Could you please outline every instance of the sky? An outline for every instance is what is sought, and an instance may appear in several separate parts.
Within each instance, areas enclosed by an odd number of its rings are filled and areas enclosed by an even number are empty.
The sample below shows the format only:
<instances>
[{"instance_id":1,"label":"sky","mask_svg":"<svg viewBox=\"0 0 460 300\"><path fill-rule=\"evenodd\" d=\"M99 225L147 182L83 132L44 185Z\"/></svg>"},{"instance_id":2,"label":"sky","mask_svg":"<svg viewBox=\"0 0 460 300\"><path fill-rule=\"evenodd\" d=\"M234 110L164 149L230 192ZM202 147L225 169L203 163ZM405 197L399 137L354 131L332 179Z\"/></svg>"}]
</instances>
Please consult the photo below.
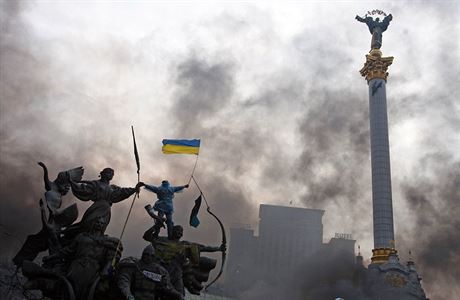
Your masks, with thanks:
<instances>
[{"instance_id":1,"label":"sky","mask_svg":"<svg viewBox=\"0 0 460 300\"><path fill-rule=\"evenodd\" d=\"M40 228L38 202L44 191L39 160L47 164L52 179L61 171L80 166L85 168L84 180L97 179L100 171L107 166L116 170L112 183L121 186L135 186L137 179L131 135L131 124L135 129L141 164L141 181L158 185L164 178L176 185L187 183L195 161L195 156L161 154L161 139L166 138L201 138L201 148L195 175L213 211L228 228L245 224L257 229L259 204L264 203L326 210L323 218L325 243L337 232L352 234L366 259L370 258L373 244L367 83L359 73L370 47L371 36L366 26L353 18L376 8L392 14L393 19L383 37L382 55L394 57L387 83L389 130L396 246L402 259L406 260L410 249L420 272L426 294L434 299L451 299L460 292L459 279L460 245L458 234L460 227L460 105L458 101L460 69L458 3L454 1L397 1L391 2L325 1L318 2L214 1L1 1L0 13L1 31L0 42L0 222L3 243L0 247L2 259L9 260L27 236ZM140 255L144 245L141 236L152 223L143 207L154 200L153 194L143 190L134 207L123 241L125 255ZM221 232L214 219L203 212L199 215L202 225L197 229L185 226L185 239L215 245L220 244ZM175 197L175 223L186 225L189 213L199 192L192 183L191 188ZM106 232L119 237L131 199L112 206L112 220ZM88 205L68 194L64 199L65 206L77 202L81 216Z\"/></svg>"}]
</instances>

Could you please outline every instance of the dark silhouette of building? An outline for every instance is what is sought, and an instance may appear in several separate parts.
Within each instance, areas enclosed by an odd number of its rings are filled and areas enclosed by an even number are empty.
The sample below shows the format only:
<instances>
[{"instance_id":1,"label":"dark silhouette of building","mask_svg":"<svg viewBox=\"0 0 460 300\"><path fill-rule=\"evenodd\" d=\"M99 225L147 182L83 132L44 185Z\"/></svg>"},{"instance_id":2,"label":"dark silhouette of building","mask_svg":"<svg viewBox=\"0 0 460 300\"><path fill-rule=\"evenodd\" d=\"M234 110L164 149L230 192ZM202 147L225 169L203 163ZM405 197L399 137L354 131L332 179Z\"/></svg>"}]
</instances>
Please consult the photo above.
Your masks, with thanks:
<instances>
[{"instance_id":1,"label":"dark silhouette of building","mask_svg":"<svg viewBox=\"0 0 460 300\"><path fill-rule=\"evenodd\" d=\"M280 278L312 260L318 258L322 261L326 261L330 257L340 256L342 262L348 266L353 266L354 262L354 241L350 234L337 234L327 243L323 243L323 227L322 218L325 211L323 210L262 204L259 211L260 223L257 237L249 226L242 226L230 229L230 242L228 262L225 280L225 291L243 291L250 288L255 281L263 281L269 284L284 279ZM346 268L351 273L352 267Z\"/></svg>"}]
</instances>

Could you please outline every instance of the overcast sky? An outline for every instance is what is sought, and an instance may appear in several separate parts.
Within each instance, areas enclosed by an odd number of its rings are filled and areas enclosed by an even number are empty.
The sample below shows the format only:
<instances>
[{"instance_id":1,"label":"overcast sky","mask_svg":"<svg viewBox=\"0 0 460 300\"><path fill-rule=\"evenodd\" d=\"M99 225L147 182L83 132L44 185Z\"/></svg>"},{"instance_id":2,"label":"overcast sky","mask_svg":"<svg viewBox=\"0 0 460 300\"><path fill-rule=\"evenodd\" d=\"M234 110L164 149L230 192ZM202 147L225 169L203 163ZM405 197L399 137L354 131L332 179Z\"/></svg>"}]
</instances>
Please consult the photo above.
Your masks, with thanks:
<instances>
[{"instance_id":1,"label":"overcast sky","mask_svg":"<svg viewBox=\"0 0 460 300\"><path fill-rule=\"evenodd\" d=\"M59 171L83 165L86 180L97 179L100 170L109 166L115 169L113 183L122 186L134 186L137 180L130 128L134 124L141 163L141 180L154 185L167 178L174 184L186 184L193 167L195 156L166 156L161 153L161 139L166 138L201 138L202 144L196 175L214 212L221 217L227 228L240 224L248 224L257 229L259 203L265 203L324 209L324 242L337 232L352 233L367 260L373 247L367 85L359 73L370 47L371 36L366 25L353 20L357 13L362 16L369 10L380 9L395 17L383 37L382 54L395 57L387 83L396 245L404 261L410 248L424 278L424 287L430 297L441 299L460 293L458 282L460 272L452 266L460 261L459 229L460 169L459 39L460 35L459 6L456 1L358 2L351 1L319 2L293 2L141 1L59 1L9 1L1 0L0 86L1 90L0 125L0 189L2 205L0 221L3 236L11 247L2 251L5 257L13 255L27 234L31 234L40 223L37 203L43 192L42 171L36 161L46 162L53 179ZM144 190L135 206L123 241L126 255L137 255L143 248L142 234L151 223L142 206L155 200L152 194ZM214 220L202 211L200 217L202 224L197 230L186 226L185 238L215 245L220 242L220 231ZM197 190L194 186L175 198L175 223L186 224ZM131 199L113 206L109 234L119 236ZM81 216L87 205L69 195L65 197L66 205L77 201Z\"/></svg>"}]
</instances>

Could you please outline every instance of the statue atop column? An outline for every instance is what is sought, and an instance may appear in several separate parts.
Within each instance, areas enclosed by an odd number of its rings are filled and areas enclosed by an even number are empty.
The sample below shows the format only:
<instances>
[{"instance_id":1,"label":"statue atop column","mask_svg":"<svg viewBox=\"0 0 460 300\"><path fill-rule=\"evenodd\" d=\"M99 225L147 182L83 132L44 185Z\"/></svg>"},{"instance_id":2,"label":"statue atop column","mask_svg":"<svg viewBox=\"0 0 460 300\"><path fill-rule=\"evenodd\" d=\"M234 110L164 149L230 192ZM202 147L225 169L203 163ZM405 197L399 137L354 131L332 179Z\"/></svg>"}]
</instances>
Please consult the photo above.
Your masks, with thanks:
<instances>
[{"instance_id":1,"label":"statue atop column","mask_svg":"<svg viewBox=\"0 0 460 300\"><path fill-rule=\"evenodd\" d=\"M371 45L371 49L368 55L366 55L366 61L363 67L360 71L361 75L369 82L373 79L378 78L382 79L386 81L388 76L388 67L393 63L393 57L383 57L380 49L382 45L382 34L388 27L390 22L393 18L391 14L388 15L384 12L380 10L374 10L370 12L367 12L364 18L357 15L355 19L367 25L369 30L372 35ZM374 19L373 15L384 16L382 22L378 17ZM378 86L374 86L375 89Z\"/></svg>"},{"instance_id":2,"label":"statue atop column","mask_svg":"<svg viewBox=\"0 0 460 300\"><path fill-rule=\"evenodd\" d=\"M382 45L382 33L388 28L389 24L392 19L392 14L387 15L381 11L373 11L373 13L376 12L380 14L384 14L385 18L381 21L378 17L374 20L374 18L366 14L364 18L357 15L355 19L367 25L369 30L372 35L371 45L371 49L380 49Z\"/></svg>"}]
</instances>

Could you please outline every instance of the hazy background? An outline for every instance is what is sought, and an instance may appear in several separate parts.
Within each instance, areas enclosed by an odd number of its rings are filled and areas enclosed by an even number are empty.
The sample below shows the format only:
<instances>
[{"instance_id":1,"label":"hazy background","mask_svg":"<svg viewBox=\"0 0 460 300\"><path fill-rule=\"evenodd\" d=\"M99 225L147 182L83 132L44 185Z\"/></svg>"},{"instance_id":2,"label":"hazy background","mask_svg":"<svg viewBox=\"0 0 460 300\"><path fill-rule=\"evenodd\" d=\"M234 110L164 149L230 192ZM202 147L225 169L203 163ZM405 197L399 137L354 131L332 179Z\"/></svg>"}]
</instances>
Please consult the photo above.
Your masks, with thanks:
<instances>
[{"instance_id":1,"label":"hazy background","mask_svg":"<svg viewBox=\"0 0 460 300\"><path fill-rule=\"evenodd\" d=\"M395 57L387 84L396 240L396 245L403 261L411 250L420 272L427 295L433 299L452 299L459 293L460 233L460 105L458 101L460 68L458 5L455 1L355 2L280 3L244 2L166 2L11 1L1 0L0 73L0 227L2 260L9 260L20 247L26 235L37 231L40 224L38 201L44 191L41 168L35 162L42 161L47 164L53 180L59 171L82 165L85 169L84 179L97 179L100 170L109 166L115 169L114 185L134 186L137 180L130 128L134 124L141 163L141 180L154 185L167 178L174 184L186 184L194 163L195 156L161 154L161 139L166 138L201 138L202 143L196 176L213 210L229 228L233 224L258 224L258 204L265 203L325 209L324 236L325 242L337 232L352 233L365 258L369 259L373 247L367 85L359 73L369 49L371 36L366 25L353 20L356 14L363 15L369 10L380 9L395 16L383 38L383 55ZM144 245L141 235L152 224L143 207L154 200L153 194L143 191L135 206L124 237L125 255L140 255ZM199 216L202 223L197 230L185 225L185 238L214 245L220 244L221 234L216 221L203 211ZM199 191L193 186L175 198L175 223L187 225L189 212ZM119 236L131 199L113 206L109 234ZM65 205L78 201L81 216L88 205L69 195L65 197Z\"/></svg>"}]
</instances>

